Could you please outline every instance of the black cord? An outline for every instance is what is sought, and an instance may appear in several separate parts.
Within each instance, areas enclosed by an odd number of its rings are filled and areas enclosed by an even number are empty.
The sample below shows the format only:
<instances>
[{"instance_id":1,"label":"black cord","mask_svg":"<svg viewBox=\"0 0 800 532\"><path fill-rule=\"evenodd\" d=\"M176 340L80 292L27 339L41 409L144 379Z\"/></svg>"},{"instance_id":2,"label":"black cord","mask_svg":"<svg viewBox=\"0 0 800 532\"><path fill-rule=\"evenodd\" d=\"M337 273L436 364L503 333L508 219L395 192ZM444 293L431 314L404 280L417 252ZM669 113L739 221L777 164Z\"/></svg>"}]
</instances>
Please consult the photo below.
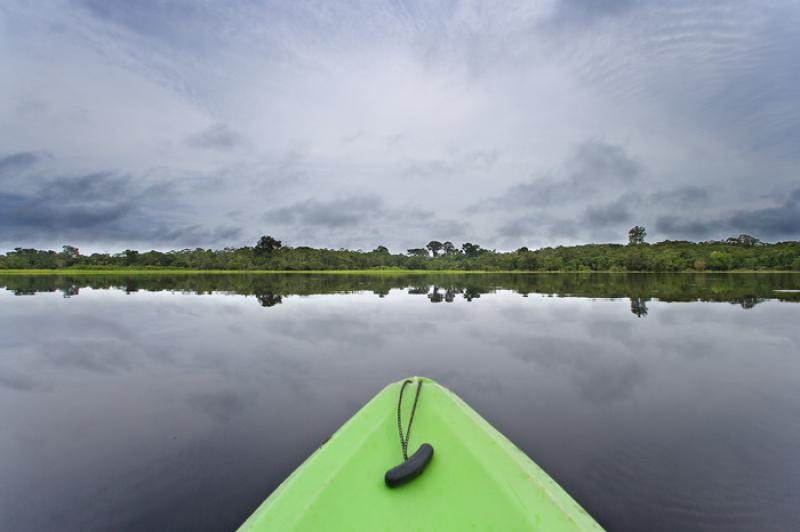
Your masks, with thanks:
<instances>
[{"instance_id":1,"label":"black cord","mask_svg":"<svg viewBox=\"0 0 800 532\"><path fill-rule=\"evenodd\" d=\"M403 382L400 391L397 412L397 422L403 456L404 460L408 460L407 448L412 424L422 384L422 379L417 380L417 388L406 433L404 438L401 419L401 412L403 393L406 385L412 383L412 380L408 379Z\"/></svg>"}]
</instances>

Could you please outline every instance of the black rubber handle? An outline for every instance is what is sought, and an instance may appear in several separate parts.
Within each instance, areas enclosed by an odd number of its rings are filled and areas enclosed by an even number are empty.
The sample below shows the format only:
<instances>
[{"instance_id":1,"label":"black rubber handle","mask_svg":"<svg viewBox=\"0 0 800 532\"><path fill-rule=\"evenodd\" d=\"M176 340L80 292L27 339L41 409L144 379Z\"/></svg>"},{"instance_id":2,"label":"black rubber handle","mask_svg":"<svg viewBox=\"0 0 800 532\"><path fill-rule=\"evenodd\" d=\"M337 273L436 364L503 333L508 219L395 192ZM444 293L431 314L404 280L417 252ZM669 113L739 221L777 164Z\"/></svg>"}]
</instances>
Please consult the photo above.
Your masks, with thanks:
<instances>
[{"instance_id":1,"label":"black rubber handle","mask_svg":"<svg viewBox=\"0 0 800 532\"><path fill-rule=\"evenodd\" d=\"M415 478L421 474L433 456L433 447L427 443L423 443L415 453L405 461L399 465L387 471L385 475L385 484L391 488L399 486Z\"/></svg>"}]
</instances>

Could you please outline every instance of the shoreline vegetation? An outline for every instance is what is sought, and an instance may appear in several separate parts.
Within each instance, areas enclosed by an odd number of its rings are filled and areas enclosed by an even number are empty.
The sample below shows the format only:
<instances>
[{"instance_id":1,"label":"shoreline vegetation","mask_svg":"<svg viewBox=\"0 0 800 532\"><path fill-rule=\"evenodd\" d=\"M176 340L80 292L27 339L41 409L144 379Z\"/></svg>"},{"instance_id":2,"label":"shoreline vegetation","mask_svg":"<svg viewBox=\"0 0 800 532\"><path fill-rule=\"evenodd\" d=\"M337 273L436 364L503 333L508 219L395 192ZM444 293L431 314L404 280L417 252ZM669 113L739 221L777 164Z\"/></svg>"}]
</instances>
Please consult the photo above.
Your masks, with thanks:
<instances>
[{"instance_id":1,"label":"shoreline vegetation","mask_svg":"<svg viewBox=\"0 0 800 532\"><path fill-rule=\"evenodd\" d=\"M0 269L0 276L9 275L35 275L42 276L65 275L77 276L84 275L226 275L273 275L277 274L310 275L367 275L374 276L417 275L421 276L433 274L442 275L533 274L648 274L663 273L686 274L718 273L731 274L783 274L800 273L800 270L787 270L769 269L751 270L741 269L720 271L710 270L650 271L602 270L554 270L550 271L538 270L431 270L387 269L318 270L211 270L180 268L165 269L121 268L95 269L71 268L41 269Z\"/></svg>"},{"instance_id":2,"label":"shoreline vegetation","mask_svg":"<svg viewBox=\"0 0 800 532\"><path fill-rule=\"evenodd\" d=\"M49 274L60 273L83 274L124 273L130 274L185 273L252 273L403 274L417 272L455 273L592 272L740 272L744 273L800 271L800 241L766 243L744 234L721 241L692 242L668 240L651 244L644 241L646 233L643 227L637 226L629 230L629 244L593 244L539 248L534 250L522 247L514 251L500 252L467 242L458 247L450 242L431 241L425 247L408 249L405 253L392 253L383 245L370 251L283 246L280 240L265 235L253 246L218 250L197 248L164 252L129 250L115 254L103 253L83 254L74 246L64 245L61 251L16 248L0 257L0 274Z\"/></svg>"}]
</instances>

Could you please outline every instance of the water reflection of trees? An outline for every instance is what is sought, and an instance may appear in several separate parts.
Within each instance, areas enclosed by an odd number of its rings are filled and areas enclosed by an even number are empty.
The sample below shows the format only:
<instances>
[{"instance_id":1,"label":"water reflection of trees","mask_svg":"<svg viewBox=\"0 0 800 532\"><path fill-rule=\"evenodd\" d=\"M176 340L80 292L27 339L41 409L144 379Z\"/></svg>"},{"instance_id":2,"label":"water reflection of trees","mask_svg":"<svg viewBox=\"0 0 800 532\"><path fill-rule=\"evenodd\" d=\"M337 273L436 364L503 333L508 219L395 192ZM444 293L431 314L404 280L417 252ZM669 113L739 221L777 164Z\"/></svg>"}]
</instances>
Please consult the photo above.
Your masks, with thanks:
<instances>
[{"instance_id":1,"label":"water reflection of trees","mask_svg":"<svg viewBox=\"0 0 800 532\"><path fill-rule=\"evenodd\" d=\"M631 312L638 317L644 317L648 315L648 310L646 302L650 300L640 297L630 297L630 304Z\"/></svg>"},{"instance_id":2,"label":"water reflection of trees","mask_svg":"<svg viewBox=\"0 0 800 532\"><path fill-rule=\"evenodd\" d=\"M539 294L560 297L629 298L631 313L642 318L648 314L648 301L716 301L732 303L748 309L769 299L800 302L800 293L778 292L774 290L800 290L800 275L787 273L756 274L542 274L357 274L349 275L299 274L177 274L92 275L68 274L27 276L23 275L0 275L0 285L17 295L60 291L66 297L78 296L81 288L116 289L131 293L142 291L175 291L199 294L222 293L252 295L264 307L280 304L287 295L299 295L366 292L382 297L394 290L404 290L409 294L425 295L431 303L452 302L461 299L470 302L485 294L506 290L522 295Z\"/></svg>"},{"instance_id":3,"label":"water reflection of trees","mask_svg":"<svg viewBox=\"0 0 800 532\"><path fill-rule=\"evenodd\" d=\"M276 305L282 303L282 296L280 295L268 292L255 293L255 296L262 307L271 307Z\"/></svg>"},{"instance_id":4,"label":"water reflection of trees","mask_svg":"<svg viewBox=\"0 0 800 532\"><path fill-rule=\"evenodd\" d=\"M456 296L463 293L462 289L448 288L441 288L438 286L434 285L431 291L427 295L428 299L433 303L446 302L451 303L455 301Z\"/></svg>"},{"instance_id":5,"label":"water reflection of trees","mask_svg":"<svg viewBox=\"0 0 800 532\"><path fill-rule=\"evenodd\" d=\"M732 304L736 304L740 305L743 309L750 309L754 307L758 304L763 302L768 299L764 297L758 297L750 295L746 295L731 301Z\"/></svg>"}]
</instances>

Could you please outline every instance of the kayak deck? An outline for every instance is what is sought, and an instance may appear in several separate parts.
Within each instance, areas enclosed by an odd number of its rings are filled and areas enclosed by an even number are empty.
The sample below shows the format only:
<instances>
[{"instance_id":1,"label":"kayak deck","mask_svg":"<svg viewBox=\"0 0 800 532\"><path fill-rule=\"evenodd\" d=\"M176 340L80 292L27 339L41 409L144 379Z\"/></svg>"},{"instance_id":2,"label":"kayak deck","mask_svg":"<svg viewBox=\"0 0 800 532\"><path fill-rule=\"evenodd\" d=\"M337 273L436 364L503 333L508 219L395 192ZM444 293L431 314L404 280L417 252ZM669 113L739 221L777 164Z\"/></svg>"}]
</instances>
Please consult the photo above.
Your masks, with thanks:
<instances>
[{"instance_id":1,"label":"kayak deck","mask_svg":"<svg viewBox=\"0 0 800 532\"><path fill-rule=\"evenodd\" d=\"M402 462L396 415L398 396L402 381L387 386L344 425L273 492L241 527L241 531L284 530L520 530L575 531L601 530L598 524L554 481L522 452L453 393L431 380L424 378L408 447L410 455L423 443L431 443L435 450L432 460L420 476L406 485L391 490L384 483L384 472ZM403 399L403 425L407 426L414 393L409 385Z\"/></svg>"}]
</instances>

